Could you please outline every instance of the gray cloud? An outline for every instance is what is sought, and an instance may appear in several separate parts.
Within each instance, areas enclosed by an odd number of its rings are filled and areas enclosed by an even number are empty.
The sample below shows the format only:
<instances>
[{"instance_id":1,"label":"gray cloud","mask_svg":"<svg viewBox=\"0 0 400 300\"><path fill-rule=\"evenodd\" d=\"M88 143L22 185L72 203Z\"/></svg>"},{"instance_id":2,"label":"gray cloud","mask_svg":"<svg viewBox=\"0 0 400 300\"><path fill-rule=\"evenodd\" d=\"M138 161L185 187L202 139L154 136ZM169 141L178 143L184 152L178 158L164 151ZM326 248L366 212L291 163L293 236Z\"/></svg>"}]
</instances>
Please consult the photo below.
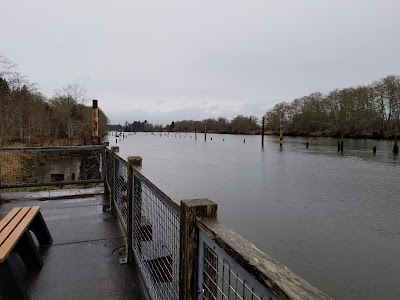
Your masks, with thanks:
<instances>
[{"instance_id":1,"label":"gray cloud","mask_svg":"<svg viewBox=\"0 0 400 300\"><path fill-rule=\"evenodd\" d=\"M153 123L168 123L172 120L224 116L229 118L239 113L260 115L275 103L292 99L316 91L326 92L332 89L368 83L389 74L398 74L400 67L400 41L398 37L400 1L394 0L350 0L346 1L328 0L286 0L252 1L222 0L186 1L180 0L160 1L52 1L48 0L28 1L3 0L0 12L0 51L19 64L19 69L40 86L43 93L51 97L54 90L69 82L79 82L87 86L90 97L99 99L99 104L114 122L136 119L147 119Z\"/></svg>"}]
</instances>

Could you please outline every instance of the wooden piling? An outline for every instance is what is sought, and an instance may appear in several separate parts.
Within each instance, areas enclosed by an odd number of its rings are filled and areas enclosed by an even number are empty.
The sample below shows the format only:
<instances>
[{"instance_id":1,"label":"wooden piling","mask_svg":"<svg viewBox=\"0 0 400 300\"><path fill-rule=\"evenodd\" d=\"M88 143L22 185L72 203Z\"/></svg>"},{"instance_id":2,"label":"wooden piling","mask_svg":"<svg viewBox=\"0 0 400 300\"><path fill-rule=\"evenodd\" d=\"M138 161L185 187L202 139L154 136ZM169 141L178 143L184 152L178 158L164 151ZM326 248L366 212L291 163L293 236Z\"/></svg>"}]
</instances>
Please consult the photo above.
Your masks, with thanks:
<instances>
[{"instance_id":1,"label":"wooden piling","mask_svg":"<svg viewBox=\"0 0 400 300\"><path fill-rule=\"evenodd\" d=\"M206 124L204 127L204 138L205 142L207 140L206 137L207 133Z\"/></svg>"},{"instance_id":2,"label":"wooden piling","mask_svg":"<svg viewBox=\"0 0 400 300\"><path fill-rule=\"evenodd\" d=\"M399 153L398 144L397 146L397 141L394 141L393 150L392 149L393 154L397 155Z\"/></svg>"},{"instance_id":3,"label":"wooden piling","mask_svg":"<svg viewBox=\"0 0 400 300\"><path fill-rule=\"evenodd\" d=\"M262 119L262 123L261 134L262 135L261 142L262 147L264 147L264 130L265 118L263 115Z\"/></svg>"},{"instance_id":4,"label":"wooden piling","mask_svg":"<svg viewBox=\"0 0 400 300\"><path fill-rule=\"evenodd\" d=\"M180 295L179 299L192 300L198 300L198 258L199 236L199 230L196 223L198 217L216 219L217 215L217 204L207 199L194 199L192 200L185 200L181 201L180 240L180 274L179 272L180 280Z\"/></svg>"},{"instance_id":5,"label":"wooden piling","mask_svg":"<svg viewBox=\"0 0 400 300\"><path fill-rule=\"evenodd\" d=\"M280 147L282 147L283 143L283 123L284 115L283 111L281 111L280 116Z\"/></svg>"},{"instance_id":6,"label":"wooden piling","mask_svg":"<svg viewBox=\"0 0 400 300\"><path fill-rule=\"evenodd\" d=\"M92 124L91 141L93 145L97 145L100 144L99 133L99 117L98 100L93 100L92 105Z\"/></svg>"}]
</instances>

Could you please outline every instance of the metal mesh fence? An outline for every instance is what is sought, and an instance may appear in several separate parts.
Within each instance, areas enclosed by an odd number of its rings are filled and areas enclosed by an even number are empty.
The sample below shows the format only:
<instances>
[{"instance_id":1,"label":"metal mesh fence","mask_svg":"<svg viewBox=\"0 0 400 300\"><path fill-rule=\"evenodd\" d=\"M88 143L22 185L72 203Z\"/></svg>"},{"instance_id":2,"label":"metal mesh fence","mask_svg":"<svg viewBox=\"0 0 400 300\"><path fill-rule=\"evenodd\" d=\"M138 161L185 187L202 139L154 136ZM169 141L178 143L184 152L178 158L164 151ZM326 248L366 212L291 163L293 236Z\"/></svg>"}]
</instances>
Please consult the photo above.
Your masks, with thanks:
<instances>
[{"instance_id":1,"label":"metal mesh fence","mask_svg":"<svg viewBox=\"0 0 400 300\"><path fill-rule=\"evenodd\" d=\"M105 173L104 171L105 178L106 188L111 191L112 183L113 166L112 155L110 150L106 148L104 154L105 152L105 165L104 163L105 169Z\"/></svg>"},{"instance_id":2,"label":"metal mesh fence","mask_svg":"<svg viewBox=\"0 0 400 300\"><path fill-rule=\"evenodd\" d=\"M101 165L101 160L102 146L81 146L79 147L60 147L38 148L8 148L0 149L0 184L1 188L29 187L38 186L60 185L96 183L102 182Z\"/></svg>"},{"instance_id":3,"label":"metal mesh fence","mask_svg":"<svg viewBox=\"0 0 400 300\"><path fill-rule=\"evenodd\" d=\"M199 259L199 283L201 299L220 300L230 299L251 300L277 300L278 298L264 286L227 253L213 241L200 232Z\"/></svg>"},{"instance_id":4,"label":"metal mesh fence","mask_svg":"<svg viewBox=\"0 0 400 300\"><path fill-rule=\"evenodd\" d=\"M180 213L179 206L142 176L134 171L133 208L133 251L137 262L142 272L147 287L152 299L179 299L179 279Z\"/></svg>"},{"instance_id":5,"label":"metal mesh fence","mask_svg":"<svg viewBox=\"0 0 400 300\"><path fill-rule=\"evenodd\" d=\"M127 231L127 222L126 224L127 218L127 162L121 158L117 155L114 155L114 196L113 198L114 202L114 206L125 231Z\"/></svg>"}]
</instances>

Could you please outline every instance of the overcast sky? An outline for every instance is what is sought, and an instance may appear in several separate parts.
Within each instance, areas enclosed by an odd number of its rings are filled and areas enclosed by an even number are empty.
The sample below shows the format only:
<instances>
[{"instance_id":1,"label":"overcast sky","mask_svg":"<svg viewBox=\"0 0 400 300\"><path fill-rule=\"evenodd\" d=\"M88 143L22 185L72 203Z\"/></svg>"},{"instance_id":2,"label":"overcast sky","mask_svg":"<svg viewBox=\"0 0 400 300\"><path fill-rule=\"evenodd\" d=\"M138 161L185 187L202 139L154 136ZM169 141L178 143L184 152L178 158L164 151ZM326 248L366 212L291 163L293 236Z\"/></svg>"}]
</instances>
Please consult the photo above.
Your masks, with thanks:
<instances>
[{"instance_id":1,"label":"overcast sky","mask_svg":"<svg viewBox=\"0 0 400 300\"><path fill-rule=\"evenodd\" d=\"M88 98L99 100L99 105L114 123L146 119L150 122L166 124L181 119L199 119L222 116L229 119L239 114L260 116L277 102L289 101L316 91L327 92L333 89L366 84L390 74L400 74L400 0L268 0L260 1L212 0L108 1L70 0L66 1L42 0L29 1L0 0L0 52L18 64L18 70L38 84L42 93L51 98L55 90L69 83L79 83L87 87Z\"/></svg>"}]
</instances>

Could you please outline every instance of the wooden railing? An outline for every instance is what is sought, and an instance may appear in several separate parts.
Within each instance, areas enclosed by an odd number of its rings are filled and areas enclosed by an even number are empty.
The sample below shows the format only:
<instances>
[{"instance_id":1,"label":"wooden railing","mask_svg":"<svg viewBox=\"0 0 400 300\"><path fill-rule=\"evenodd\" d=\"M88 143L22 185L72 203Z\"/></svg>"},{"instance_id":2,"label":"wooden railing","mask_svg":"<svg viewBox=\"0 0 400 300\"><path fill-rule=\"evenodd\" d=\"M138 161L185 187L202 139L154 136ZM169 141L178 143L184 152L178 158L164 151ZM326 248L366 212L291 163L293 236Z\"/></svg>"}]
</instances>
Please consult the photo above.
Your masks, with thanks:
<instances>
[{"instance_id":1,"label":"wooden railing","mask_svg":"<svg viewBox=\"0 0 400 300\"><path fill-rule=\"evenodd\" d=\"M330 299L328 296L275 260L257 248L250 242L232 230L219 223L217 217L217 204L207 199L194 199L178 201L171 198L145 176L141 167L142 161L140 157L129 157L124 169L114 167L121 164L122 159L118 155L118 148L105 150L105 158L113 161L105 161L104 165L115 169L104 168L106 181L105 186L112 196L111 207L118 214L127 233L127 262L135 259L142 273L147 288L152 299L180 299L184 300L205 299L291 299L295 300L306 299Z\"/></svg>"}]
</instances>

